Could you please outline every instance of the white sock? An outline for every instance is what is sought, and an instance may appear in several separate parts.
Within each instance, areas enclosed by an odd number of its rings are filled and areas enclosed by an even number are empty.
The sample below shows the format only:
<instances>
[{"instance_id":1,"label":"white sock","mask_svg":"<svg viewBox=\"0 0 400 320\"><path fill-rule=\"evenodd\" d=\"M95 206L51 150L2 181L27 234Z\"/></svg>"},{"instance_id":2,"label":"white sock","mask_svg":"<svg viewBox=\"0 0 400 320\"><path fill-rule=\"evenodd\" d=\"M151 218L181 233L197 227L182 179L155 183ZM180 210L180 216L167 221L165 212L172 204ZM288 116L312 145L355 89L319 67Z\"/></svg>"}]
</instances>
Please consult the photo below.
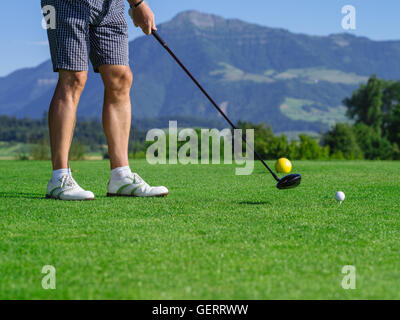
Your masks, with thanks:
<instances>
[{"instance_id":1,"label":"white sock","mask_svg":"<svg viewBox=\"0 0 400 320\"><path fill-rule=\"evenodd\" d=\"M66 175L68 175L70 174L70 170L68 169L60 169L58 170L53 170L52 179L55 183L57 181L62 177Z\"/></svg>"},{"instance_id":2,"label":"white sock","mask_svg":"<svg viewBox=\"0 0 400 320\"><path fill-rule=\"evenodd\" d=\"M119 180L131 174L131 170L129 166L124 166L126 167L119 167L112 170L111 171L111 180Z\"/></svg>"}]
</instances>

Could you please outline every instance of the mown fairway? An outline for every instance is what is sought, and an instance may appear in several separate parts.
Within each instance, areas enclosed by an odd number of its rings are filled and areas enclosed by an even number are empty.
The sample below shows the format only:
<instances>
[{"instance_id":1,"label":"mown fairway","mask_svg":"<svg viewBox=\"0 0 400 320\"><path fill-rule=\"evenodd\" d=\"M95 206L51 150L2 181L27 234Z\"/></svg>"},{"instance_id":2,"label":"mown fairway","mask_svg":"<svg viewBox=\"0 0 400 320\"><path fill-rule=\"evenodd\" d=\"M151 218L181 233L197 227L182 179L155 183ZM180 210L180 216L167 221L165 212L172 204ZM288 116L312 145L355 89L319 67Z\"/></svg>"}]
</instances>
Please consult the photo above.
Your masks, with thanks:
<instances>
[{"instance_id":1,"label":"mown fairway","mask_svg":"<svg viewBox=\"0 0 400 320\"><path fill-rule=\"evenodd\" d=\"M275 188L271 178L258 163L252 176L234 176L234 165L150 166L144 161L134 161L131 166L150 183L167 185L171 192L169 198L149 199L105 198L109 170L107 162L99 161L73 162L74 176L82 186L95 192L98 200L86 202L65 202L43 199L50 172L50 164L46 162L0 161L0 299L295 299L400 298L400 162L326 162L300 161L294 163L294 171L303 174L303 183L298 189L281 191ZM43 290L41 283L42 277L41 270L44 265L54 265L57 271L57 290ZM357 290L343 290L341 286L343 275L341 271L344 265L354 265L357 269ZM348 198L340 207L333 198L337 190L343 190Z\"/></svg>"}]
</instances>

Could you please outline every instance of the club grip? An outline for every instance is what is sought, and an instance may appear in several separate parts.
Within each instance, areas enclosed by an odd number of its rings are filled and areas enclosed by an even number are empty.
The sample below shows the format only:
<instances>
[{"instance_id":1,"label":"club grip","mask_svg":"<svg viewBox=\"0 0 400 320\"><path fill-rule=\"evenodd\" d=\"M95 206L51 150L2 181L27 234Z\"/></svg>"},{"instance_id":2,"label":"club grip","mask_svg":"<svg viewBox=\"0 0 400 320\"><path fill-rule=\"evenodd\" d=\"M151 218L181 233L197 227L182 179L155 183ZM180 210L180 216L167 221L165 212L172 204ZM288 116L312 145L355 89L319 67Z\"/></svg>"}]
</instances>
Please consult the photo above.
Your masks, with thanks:
<instances>
[{"instance_id":1,"label":"club grip","mask_svg":"<svg viewBox=\"0 0 400 320\"><path fill-rule=\"evenodd\" d=\"M167 47L167 44L166 43L161 37L156 30L152 30L152 34L162 46Z\"/></svg>"}]
</instances>

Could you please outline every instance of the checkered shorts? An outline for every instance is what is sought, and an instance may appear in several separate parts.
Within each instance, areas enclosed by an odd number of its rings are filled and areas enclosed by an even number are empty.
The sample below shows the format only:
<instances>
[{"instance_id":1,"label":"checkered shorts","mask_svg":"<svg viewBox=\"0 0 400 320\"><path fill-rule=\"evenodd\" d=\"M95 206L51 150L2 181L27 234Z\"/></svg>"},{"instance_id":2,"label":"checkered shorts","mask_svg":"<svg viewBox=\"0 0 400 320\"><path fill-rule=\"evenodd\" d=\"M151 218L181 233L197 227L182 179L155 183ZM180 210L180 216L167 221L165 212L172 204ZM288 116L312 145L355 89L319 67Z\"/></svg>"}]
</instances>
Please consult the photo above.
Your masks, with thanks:
<instances>
[{"instance_id":1,"label":"checkered shorts","mask_svg":"<svg viewBox=\"0 0 400 320\"><path fill-rule=\"evenodd\" d=\"M48 36L54 72L56 72L61 69L79 71L84 71L88 70L88 63L89 57L95 71L99 73L99 67L104 64L119 65L129 65L128 32L125 9L124 0L41 0L42 8L49 5L54 7L55 11L55 29L48 28ZM45 12L44 14L48 23L48 27L51 27L51 17Z\"/></svg>"}]
</instances>

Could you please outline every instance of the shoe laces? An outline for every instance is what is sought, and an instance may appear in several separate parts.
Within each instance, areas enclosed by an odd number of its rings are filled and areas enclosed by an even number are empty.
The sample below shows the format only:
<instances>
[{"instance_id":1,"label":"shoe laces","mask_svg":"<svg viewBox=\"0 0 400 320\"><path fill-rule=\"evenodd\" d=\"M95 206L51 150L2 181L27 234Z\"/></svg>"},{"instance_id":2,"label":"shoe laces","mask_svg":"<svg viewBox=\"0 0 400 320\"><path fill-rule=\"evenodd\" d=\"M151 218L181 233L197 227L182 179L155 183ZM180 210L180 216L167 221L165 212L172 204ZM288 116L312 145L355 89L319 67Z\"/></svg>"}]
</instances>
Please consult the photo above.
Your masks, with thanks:
<instances>
[{"instance_id":1,"label":"shoe laces","mask_svg":"<svg viewBox=\"0 0 400 320\"><path fill-rule=\"evenodd\" d=\"M61 186L62 188L67 187L76 187L77 185L76 181L72 178L73 177L69 175L65 175L61 177L59 181L61 182Z\"/></svg>"},{"instance_id":2,"label":"shoe laces","mask_svg":"<svg viewBox=\"0 0 400 320\"><path fill-rule=\"evenodd\" d=\"M129 177L132 179L133 179L133 183L136 184L146 184L146 182L136 173L131 173L133 174Z\"/></svg>"}]
</instances>

